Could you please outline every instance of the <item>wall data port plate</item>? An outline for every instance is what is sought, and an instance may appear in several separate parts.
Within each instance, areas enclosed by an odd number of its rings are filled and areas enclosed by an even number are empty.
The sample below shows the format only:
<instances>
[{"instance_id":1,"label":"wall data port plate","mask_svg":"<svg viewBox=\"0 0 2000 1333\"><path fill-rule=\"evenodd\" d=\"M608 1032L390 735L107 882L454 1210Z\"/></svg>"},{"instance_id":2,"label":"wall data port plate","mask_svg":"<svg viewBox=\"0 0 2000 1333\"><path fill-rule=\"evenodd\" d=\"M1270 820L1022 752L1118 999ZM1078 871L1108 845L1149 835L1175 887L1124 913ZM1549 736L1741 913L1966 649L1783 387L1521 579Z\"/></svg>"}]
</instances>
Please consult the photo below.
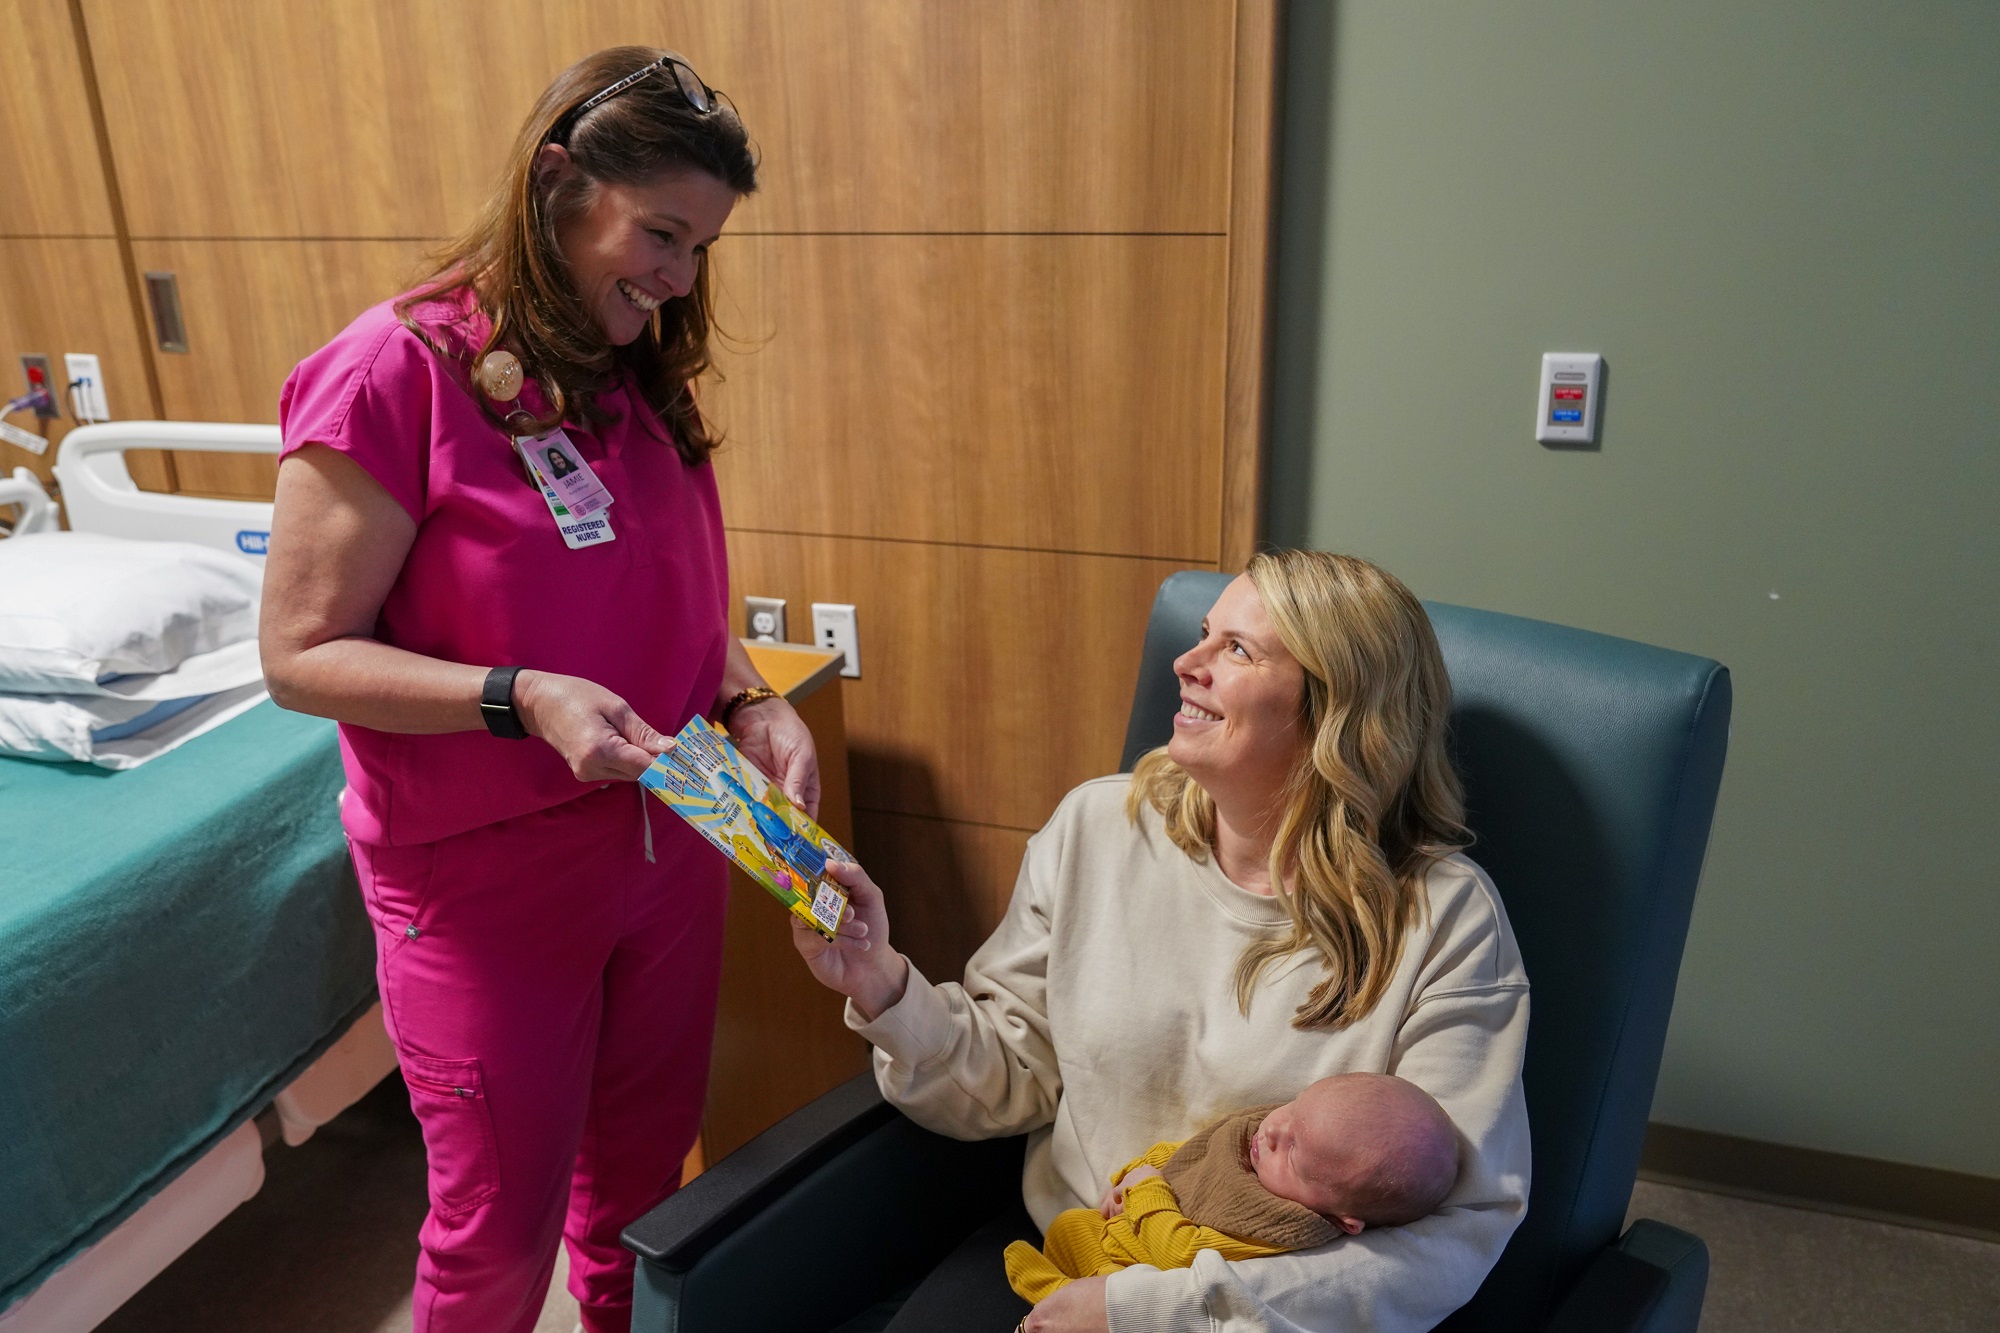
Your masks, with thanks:
<instances>
[{"instance_id":1,"label":"wall data port plate","mask_svg":"<svg viewBox=\"0 0 2000 1333\"><path fill-rule=\"evenodd\" d=\"M1543 354L1535 438L1543 444L1592 444L1595 439L1603 361L1600 354L1568 353L1547 353Z\"/></svg>"},{"instance_id":2,"label":"wall data port plate","mask_svg":"<svg viewBox=\"0 0 2000 1333\"><path fill-rule=\"evenodd\" d=\"M843 653L845 660L839 675L848 678L860 678L861 671L855 607L850 604L811 603L811 611L814 629L814 640L817 646Z\"/></svg>"},{"instance_id":3,"label":"wall data port plate","mask_svg":"<svg viewBox=\"0 0 2000 1333\"><path fill-rule=\"evenodd\" d=\"M111 421L100 361L96 354L82 353L65 353L64 357L70 395L69 401L73 415L82 423Z\"/></svg>"}]
</instances>

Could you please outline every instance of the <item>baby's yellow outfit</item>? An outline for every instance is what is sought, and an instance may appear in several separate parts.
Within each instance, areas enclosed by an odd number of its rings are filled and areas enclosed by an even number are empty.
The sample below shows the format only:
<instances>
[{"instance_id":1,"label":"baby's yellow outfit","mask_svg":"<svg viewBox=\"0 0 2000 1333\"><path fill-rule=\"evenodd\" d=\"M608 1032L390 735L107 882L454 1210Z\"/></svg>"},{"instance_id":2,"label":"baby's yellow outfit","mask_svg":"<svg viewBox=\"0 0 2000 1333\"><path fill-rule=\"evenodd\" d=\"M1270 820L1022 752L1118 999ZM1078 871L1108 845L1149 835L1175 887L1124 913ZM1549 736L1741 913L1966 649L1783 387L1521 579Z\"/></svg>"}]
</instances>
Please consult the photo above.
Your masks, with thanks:
<instances>
[{"instance_id":1,"label":"baby's yellow outfit","mask_svg":"<svg viewBox=\"0 0 2000 1333\"><path fill-rule=\"evenodd\" d=\"M1143 1164L1162 1171L1125 1190L1123 1213L1108 1220L1091 1208L1066 1209L1052 1221L1040 1252L1023 1240L1008 1245L1004 1258L1010 1286L1032 1304L1080 1277L1108 1275L1138 1263L1165 1269L1190 1267L1199 1250L1216 1250L1226 1261L1261 1257L1325 1243L1341 1234L1332 1224L1296 1203L1278 1198L1262 1188L1249 1161L1247 1145L1271 1107L1261 1107L1229 1116L1208 1126L1182 1144L1160 1142L1110 1176L1114 1186Z\"/></svg>"}]
</instances>

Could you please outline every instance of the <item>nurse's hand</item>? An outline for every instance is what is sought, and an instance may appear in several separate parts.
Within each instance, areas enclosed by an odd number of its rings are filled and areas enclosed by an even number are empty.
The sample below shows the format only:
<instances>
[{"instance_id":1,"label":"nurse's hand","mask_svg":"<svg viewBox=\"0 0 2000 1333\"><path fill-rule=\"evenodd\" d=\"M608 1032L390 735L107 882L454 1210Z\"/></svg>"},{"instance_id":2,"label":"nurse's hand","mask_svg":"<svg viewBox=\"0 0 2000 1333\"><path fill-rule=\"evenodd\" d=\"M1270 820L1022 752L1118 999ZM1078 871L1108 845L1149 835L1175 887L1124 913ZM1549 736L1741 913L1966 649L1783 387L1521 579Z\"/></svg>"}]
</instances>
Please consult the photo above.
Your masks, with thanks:
<instances>
[{"instance_id":1,"label":"nurse's hand","mask_svg":"<svg viewBox=\"0 0 2000 1333\"><path fill-rule=\"evenodd\" d=\"M792 916L793 941L815 978L827 987L851 998L864 1018L871 1021L902 998L909 977L909 962L889 945L889 926L882 892L859 865L851 861L829 860L826 873L849 893L849 911L831 943L796 916Z\"/></svg>"},{"instance_id":2,"label":"nurse's hand","mask_svg":"<svg viewBox=\"0 0 2000 1333\"><path fill-rule=\"evenodd\" d=\"M761 771L774 779L792 802L802 807L810 817L817 819L821 792L816 750L810 731L791 704L782 698L774 698L739 707L730 719L728 731L736 747Z\"/></svg>"},{"instance_id":3,"label":"nurse's hand","mask_svg":"<svg viewBox=\"0 0 2000 1333\"><path fill-rule=\"evenodd\" d=\"M579 781L634 780L670 745L670 739L644 722L620 696L587 679L538 671L523 671L515 678L514 702L529 735L541 738L559 753Z\"/></svg>"}]
</instances>

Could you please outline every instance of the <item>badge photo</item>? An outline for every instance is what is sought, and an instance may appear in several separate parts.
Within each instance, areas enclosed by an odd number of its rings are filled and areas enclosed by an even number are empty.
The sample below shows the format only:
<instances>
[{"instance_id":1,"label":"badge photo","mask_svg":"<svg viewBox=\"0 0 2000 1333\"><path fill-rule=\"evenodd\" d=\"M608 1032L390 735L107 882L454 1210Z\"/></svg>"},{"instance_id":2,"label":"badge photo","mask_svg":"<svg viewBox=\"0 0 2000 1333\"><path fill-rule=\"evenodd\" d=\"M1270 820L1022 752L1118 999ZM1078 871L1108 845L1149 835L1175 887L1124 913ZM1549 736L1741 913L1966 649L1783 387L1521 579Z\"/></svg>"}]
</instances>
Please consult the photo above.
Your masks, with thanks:
<instances>
[{"instance_id":1,"label":"badge photo","mask_svg":"<svg viewBox=\"0 0 2000 1333\"><path fill-rule=\"evenodd\" d=\"M514 443L518 454L542 496L566 546L571 550L615 541L615 533L610 524L608 508L602 507L590 514L579 515L569 507L537 461L534 450L543 442L529 437L516 437Z\"/></svg>"},{"instance_id":2,"label":"badge photo","mask_svg":"<svg viewBox=\"0 0 2000 1333\"><path fill-rule=\"evenodd\" d=\"M559 428L545 436L527 440L523 446L531 456L535 466L555 489L570 512L580 518L587 517L612 504L613 498L564 431Z\"/></svg>"}]
</instances>

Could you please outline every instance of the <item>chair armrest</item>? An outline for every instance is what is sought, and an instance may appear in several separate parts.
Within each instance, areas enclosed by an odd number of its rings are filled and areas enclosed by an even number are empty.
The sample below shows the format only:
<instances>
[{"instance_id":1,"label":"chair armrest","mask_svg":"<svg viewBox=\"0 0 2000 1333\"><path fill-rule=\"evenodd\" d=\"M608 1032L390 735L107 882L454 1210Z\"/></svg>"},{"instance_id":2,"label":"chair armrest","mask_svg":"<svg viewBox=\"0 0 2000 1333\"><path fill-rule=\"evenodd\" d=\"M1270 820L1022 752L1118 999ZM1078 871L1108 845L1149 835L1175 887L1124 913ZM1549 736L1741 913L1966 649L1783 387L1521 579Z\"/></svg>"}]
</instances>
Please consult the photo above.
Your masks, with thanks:
<instances>
[{"instance_id":1,"label":"chair armrest","mask_svg":"<svg viewBox=\"0 0 2000 1333\"><path fill-rule=\"evenodd\" d=\"M872 1071L860 1074L811 1102L707 1168L689 1184L624 1230L620 1240L636 1255L671 1272L686 1273L706 1253L789 1188L869 1133L896 1118L899 1113L881 1097Z\"/></svg>"},{"instance_id":2,"label":"chair armrest","mask_svg":"<svg viewBox=\"0 0 2000 1333\"><path fill-rule=\"evenodd\" d=\"M915 1281L980 1224L1019 1197L1022 1139L960 1142L923 1130L882 1099L869 1072L838 1087L722 1159L622 1233L625 1246L640 1257L634 1280L633 1333L730 1333L777 1329L805 1333L829 1329Z\"/></svg>"},{"instance_id":3,"label":"chair armrest","mask_svg":"<svg viewBox=\"0 0 2000 1333\"><path fill-rule=\"evenodd\" d=\"M1617 1243L1600 1251L1545 1326L1545 1333L1695 1333L1705 1293L1709 1263L1705 1244L1697 1237L1657 1221L1643 1219L1634 1223Z\"/></svg>"}]
</instances>

